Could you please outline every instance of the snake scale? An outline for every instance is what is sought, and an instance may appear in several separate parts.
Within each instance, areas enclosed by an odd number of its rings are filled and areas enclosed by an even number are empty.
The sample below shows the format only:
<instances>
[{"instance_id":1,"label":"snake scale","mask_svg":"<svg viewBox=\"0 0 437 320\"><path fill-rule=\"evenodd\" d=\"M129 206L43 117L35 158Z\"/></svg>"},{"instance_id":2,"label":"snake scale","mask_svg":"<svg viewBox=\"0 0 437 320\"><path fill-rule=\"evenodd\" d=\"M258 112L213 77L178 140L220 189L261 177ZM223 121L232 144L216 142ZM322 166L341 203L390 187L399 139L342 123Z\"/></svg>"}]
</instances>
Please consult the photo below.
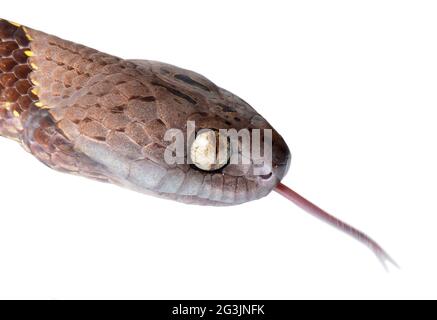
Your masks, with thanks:
<instances>
[{"instance_id":1,"label":"snake scale","mask_svg":"<svg viewBox=\"0 0 437 320\"><path fill-rule=\"evenodd\" d=\"M280 183L289 168L291 156L285 141L272 126L245 101L213 83L197 73L160 62L144 60L125 60L0 18L0 135L20 142L24 148L49 167L61 171L115 184L145 193L186 203L218 206L239 204L264 197L274 189L307 211L340 229L367 245L381 260L394 262L377 243L363 233L332 216ZM229 163L216 170L203 170L189 163L168 164L163 154L170 143L164 139L167 130L176 128L184 132L189 121L194 121L197 129L247 129L251 131L255 129L271 130L271 161L269 166L263 168L263 174L253 174L254 161L244 165Z\"/></svg>"}]
</instances>

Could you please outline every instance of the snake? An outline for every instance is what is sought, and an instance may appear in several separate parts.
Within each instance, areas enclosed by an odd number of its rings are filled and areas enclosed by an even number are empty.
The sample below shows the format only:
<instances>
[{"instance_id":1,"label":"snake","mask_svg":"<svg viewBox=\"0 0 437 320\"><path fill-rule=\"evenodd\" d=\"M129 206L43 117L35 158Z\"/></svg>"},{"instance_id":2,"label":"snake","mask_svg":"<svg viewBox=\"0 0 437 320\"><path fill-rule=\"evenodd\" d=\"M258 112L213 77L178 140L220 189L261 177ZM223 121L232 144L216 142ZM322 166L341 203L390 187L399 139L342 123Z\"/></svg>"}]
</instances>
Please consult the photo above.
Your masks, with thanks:
<instances>
[{"instance_id":1,"label":"snake","mask_svg":"<svg viewBox=\"0 0 437 320\"><path fill-rule=\"evenodd\" d=\"M220 206L238 205L265 197L274 190L310 213L357 239L371 249L383 263L393 260L377 243L365 234L329 214L281 183L290 166L291 153L284 139L253 107L236 95L218 86L198 73L161 62L146 60L127 60L0 18L0 136L15 140L42 163L55 170L114 184L147 194L188 204ZM246 129L250 132L257 130L271 130L271 163L262 168L262 174L254 174L255 162L250 159L247 164L224 163L216 167L206 167L199 163L168 163L165 159L165 152L170 142L164 138L168 129L178 129L184 133L190 120L195 122L196 130Z\"/></svg>"}]
</instances>

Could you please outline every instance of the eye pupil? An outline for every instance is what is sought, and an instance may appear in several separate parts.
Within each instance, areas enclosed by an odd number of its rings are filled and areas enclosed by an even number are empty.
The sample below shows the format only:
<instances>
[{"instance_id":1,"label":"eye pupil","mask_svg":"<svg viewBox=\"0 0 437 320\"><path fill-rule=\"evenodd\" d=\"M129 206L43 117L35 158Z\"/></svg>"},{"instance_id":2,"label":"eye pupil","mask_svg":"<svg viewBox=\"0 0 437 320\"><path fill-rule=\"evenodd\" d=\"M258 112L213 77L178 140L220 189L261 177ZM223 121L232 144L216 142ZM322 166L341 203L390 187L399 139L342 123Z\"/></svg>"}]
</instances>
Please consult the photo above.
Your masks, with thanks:
<instances>
[{"instance_id":1,"label":"eye pupil","mask_svg":"<svg viewBox=\"0 0 437 320\"><path fill-rule=\"evenodd\" d=\"M223 167L227 164L229 157L229 145L227 137L221 136L217 131L209 130L203 130L197 134L196 138L191 147L191 151L190 155L192 161L195 166L202 170L209 171L217 170Z\"/></svg>"}]
</instances>

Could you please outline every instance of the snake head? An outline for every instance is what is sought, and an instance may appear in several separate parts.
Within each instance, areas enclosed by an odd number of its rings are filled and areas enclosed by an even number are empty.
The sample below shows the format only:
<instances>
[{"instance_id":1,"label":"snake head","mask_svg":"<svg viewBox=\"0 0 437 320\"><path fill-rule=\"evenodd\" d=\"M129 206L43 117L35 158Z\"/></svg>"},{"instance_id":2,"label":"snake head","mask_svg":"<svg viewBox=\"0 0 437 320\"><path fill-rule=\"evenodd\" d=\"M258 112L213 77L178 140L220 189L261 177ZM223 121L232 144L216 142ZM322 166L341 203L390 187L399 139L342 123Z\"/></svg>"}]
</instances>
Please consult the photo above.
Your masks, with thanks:
<instances>
[{"instance_id":1,"label":"snake head","mask_svg":"<svg viewBox=\"0 0 437 320\"><path fill-rule=\"evenodd\" d=\"M153 193L169 198L188 203L212 205L232 205L258 199L270 193L286 174L289 167L291 155L289 149L284 140L273 127L246 102L228 91L218 87L210 81L197 73L166 64L147 61L133 61L136 65L153 74L152 85L155 91L154 96L159 107L159 120L165 129L152 149L152 155L148 157L153 160L159 173L153 183ZM143 181L149 181L149 174L140 169L135 179L140 186Z\"/></svg>"}]
</instances>

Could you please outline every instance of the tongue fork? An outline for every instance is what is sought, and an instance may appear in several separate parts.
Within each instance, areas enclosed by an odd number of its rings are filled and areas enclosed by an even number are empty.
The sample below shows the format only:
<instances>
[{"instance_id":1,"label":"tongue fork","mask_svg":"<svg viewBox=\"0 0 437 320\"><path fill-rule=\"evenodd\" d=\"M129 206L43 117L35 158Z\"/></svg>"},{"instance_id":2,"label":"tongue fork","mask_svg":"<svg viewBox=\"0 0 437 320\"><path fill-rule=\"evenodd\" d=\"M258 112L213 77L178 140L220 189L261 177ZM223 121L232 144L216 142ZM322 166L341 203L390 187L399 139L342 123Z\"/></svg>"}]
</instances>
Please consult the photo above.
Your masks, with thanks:
<instances>
[{"instance_id":1,"label":"tongue fork","mask_svg":"<svg viewBox=\"0 0 437 320\"><path fill-rule=\"evenodd\" d=\"M275 191L294 203L305 211L327 223L352 237L367 246L376 256L380 261L386 270L388 270L387 266L387 262L391 263L398 268L400 268L395 261L383 250L381 246L368 236L362 232L333 216L328 213L306 199L304 198L294 191L281 183L276 186Z\"/></svg>"}]
</instances>

